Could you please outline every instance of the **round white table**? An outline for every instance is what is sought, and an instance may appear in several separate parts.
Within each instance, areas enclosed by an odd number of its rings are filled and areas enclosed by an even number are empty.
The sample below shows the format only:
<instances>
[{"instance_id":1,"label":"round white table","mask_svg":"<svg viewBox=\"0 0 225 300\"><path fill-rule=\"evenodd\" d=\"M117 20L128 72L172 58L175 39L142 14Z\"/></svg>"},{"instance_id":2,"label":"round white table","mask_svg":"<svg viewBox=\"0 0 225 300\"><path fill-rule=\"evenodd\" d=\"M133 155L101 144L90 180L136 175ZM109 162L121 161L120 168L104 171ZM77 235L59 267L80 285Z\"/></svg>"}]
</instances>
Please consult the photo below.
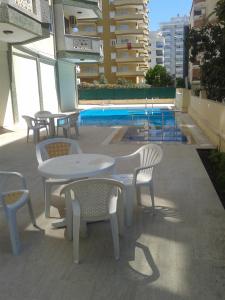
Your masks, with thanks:
<instances>
[{"instance_id":1,"label":"round white table","mask_svg":"<svg viewBox=\"0 0 225 300\"><path fill-rule=\"evenodd\" d=\"M52 158L45 161L37 168L41 176L46 178L63 179L76 179L96 176L105 173L109 172L113 173L114 168L115 164L115 159L109 156L98 154L70 154L72 155L61 156ZM59 228L65 226L65 218L52 223L53 226Z\"/></svg>"},{"instance_id":2,"label":"round white table","mask_svg":"<svg viewBox=\"0 0 225 300\"><path fill-rule=\"evenodd\" d=\"M112 171L114 167L115 163L115 159L109 156L98 154L70 154L72 155L61 156L52 158L45 161L38 168L40 175L46 178L67 179L74 179L86 177L90 177L98 175L105 172Z\"/></svg>"}]
</instances>

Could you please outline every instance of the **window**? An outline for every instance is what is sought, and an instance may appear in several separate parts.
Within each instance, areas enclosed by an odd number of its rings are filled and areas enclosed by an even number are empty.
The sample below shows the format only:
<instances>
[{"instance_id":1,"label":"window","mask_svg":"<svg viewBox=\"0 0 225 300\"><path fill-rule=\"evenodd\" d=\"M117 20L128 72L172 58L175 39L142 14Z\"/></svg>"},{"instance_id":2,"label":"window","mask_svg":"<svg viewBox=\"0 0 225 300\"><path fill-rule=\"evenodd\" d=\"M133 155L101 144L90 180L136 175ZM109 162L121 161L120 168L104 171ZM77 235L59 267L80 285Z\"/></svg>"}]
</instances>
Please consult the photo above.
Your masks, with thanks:
<instances>
[{"instance_id":1,"label":"window","mask_svg":"<svg viewBox=\"0 0 225 300\"><path fill-rule=\"evenodd\" d=\"M112 66L111 68L111 72L114 73L118 72L117 71L117 67L116 66Z\"/></svg>"},{"instance_id":2,"label":"window","mask_svg":"<svg viewBox=\"0 0 225 300\"><path fill-rule=\"evenodd\" d=\"M156 41L156 47L159 48L163 48L164 46L163 42Z\"/></svg>"},{"instance_id":3,"label":"window","mask_svg":"<svg viewBox=\"0 0 225 300\"><path fill-rule=\"evenodd\" d=\"M116 54L117 53L113 52L111 54L111 59L116 59Z\"/></svg>"},{"instance_id":4,"label":"window","mask_svg":"<svg viewBox=\"0 0 225 300\"><path fill-rule=\"evenodd\" d=\"M156 56L163 56L163 51L161 50L156 50Z\"/></svg>"},{"instance_id":5,"label":"window","mask_svg":"<svg viewBox=\"0 0 225 300\"><path fill-rule=\"evenodd\" d=\"M111 42L111 46L115 46L117 43L116 39L112 39Z\"/></svg>"},{"instance_id":6,"label":"window","mask_svg":"<svg viewBox=\"0 0 225 300\"><path fill-rule=\"evenodd\" d=\"M121 44L125 44L129 42L129 39L121 39Z\"/></svg>"},{"instance_id":7,"label":"window","mask_svg":"<svg viewBox=\"0 0 225 300\"><path fill-rule=\"evenodd\" d=\"M98 26L97 29L99 33L102 33L103 31L103 26Z\"/></svg>"},{"instance_id":8,"label":"window","mask_svg":"<svg viewBox=\"0 0 225 300\"><path fill-rule=\"evenodd\" d=\"M202 15L202 13L201 9L195 9L194 12L194 16L198 16Z\"/></svg>"},{"instance_id":9,"label":"window","mask_svg":"<svg viewBox=\"0 0 225 300\"><path fill-rule=\"evenodd\" d=\"M116 28L119 30L128 30L129 28L130 27L126 24L122 24L124 25L120 25Z\"/></svg>"}]
</instances>

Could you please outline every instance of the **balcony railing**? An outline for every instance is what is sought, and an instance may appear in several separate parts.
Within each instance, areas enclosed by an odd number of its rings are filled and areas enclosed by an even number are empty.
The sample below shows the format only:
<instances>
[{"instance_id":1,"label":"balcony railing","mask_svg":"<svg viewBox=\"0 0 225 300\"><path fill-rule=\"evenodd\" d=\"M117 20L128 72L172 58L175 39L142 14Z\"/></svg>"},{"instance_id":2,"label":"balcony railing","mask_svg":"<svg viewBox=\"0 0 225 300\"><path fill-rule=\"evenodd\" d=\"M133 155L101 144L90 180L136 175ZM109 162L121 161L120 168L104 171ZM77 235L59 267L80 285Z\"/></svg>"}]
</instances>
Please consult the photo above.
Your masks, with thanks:
<instances>
[{"instance_id":1,"label":"balcony railing","mask_svg":"<svg viewBox=\"0 0 225 300\"><path fill-rule=\"evenodd\" d=\"M49 8L49 4L47 0L1 0L1 4L2 3L8 4L11 7L17 9L15 10L20 11L25 15L26 15L43 23L50 23Z\"/></svg>"},{"instance_id":2,"label":"balcony railing","mask_svg":"<svg viewBox=\"0 0 225 300\"><path fill-rule=\"evenodd\" d=\"M148 0L115 0L111 3L114 4L116 6L131 5L142 5L146 6L148 2Z\"/></svg>"},{"instance_id":3,"label":"balcony railing","mask_svg":"<svg viewBox=\"0 0 225 300\"><path fill-rule=\"evenodd\" d=\"M88 37L78 36L74 36L66 35L65 38L65 50L68 51L73 51L91 53L98 53L101 57L103 54L102 45L99 39L92 38Z\"/></svg>"},{"instance_id":4,"label":"balcony railing","mask_svg":"<svg viewBox=\"0 0 225 300\"><path fill-rule=\"evenodd\" d=\"M15 0L15 3L22 8L31 12L35 12L33 4L33 1L31 0Z\"/></svg>"}]
</instances>

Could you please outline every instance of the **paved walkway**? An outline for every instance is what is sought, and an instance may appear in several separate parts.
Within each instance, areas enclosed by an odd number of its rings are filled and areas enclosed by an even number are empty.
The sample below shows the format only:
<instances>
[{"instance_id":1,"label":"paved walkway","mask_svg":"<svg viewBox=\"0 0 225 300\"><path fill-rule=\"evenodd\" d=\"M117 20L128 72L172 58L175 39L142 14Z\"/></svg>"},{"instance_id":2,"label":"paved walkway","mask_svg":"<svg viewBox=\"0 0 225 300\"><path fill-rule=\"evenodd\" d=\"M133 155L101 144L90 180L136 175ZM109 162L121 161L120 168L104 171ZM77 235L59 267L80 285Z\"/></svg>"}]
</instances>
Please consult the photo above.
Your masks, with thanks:
<instances>
[{"instance_id":1,"label":"paved walkway","mask_svg":"<svg viewBox=\"0 0 225 300\"><path fill-rule=\"evenodd\" d=\"M164 156L162 163L155 171L155 190L157 210L156 217L152 216L150 209L146 208L137 208L134 223L131 228L127 228L124 237L120 239L121 258L118 262L114 261L110 226L106 223L97 223L89 225L89 237L81 240L80 250L81 256L81 265L75 265L72 261L72 244L64 238L64 229L55 230L51 226L51 222L63 212L63 205L55 198L51 211L52 219L45 219L43 212L44 206L41 179L37 172L37 164L35 156L35 146L31 143L27 144L22 132L1 135L0 160L1 170L11 170L20 171L26 176L31 193L36 217L41 230L34 229L30 224L26 208L18 214L18 220L24 249L19 257L12 257L7 229L2 211L0 217L0 299L19 300L57 300L65 299L88 300L115 299L128 300L146 300L150 299L159 300L210 300L223 299L225 290L225 212L201 162L194 145L163 144ZM112 144L102 143L112 134L113 128L81 128L80 145L84 152L106 153L110 155L117 155L131 153L141 145L135 144ZM150 200L144 190L143 197L143 204L148 205ZM121 165L121 169L131 170L135 165Z\"/></svg>"}]
</instances>

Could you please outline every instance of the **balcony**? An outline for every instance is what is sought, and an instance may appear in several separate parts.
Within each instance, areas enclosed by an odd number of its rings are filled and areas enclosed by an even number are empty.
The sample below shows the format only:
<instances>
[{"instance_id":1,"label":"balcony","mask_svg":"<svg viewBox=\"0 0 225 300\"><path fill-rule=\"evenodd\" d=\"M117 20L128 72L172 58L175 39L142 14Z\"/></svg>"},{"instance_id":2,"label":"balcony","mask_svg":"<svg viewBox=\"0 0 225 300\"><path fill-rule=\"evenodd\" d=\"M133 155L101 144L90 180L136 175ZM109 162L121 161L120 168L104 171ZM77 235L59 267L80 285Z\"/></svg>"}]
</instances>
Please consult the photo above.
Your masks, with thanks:
<instances>
[{"instance_id":1,"label":"balcony","mask_svg":"<svg viewBox=\"0 0 225 300\"><path fill-rule=\"evenodd\" d=\"M116 76L121 77L126 76L124 77L135 76L144 76L145 74L145 70L141 70L140 68L126 68L122 69L123 68L117 70L119 71L116 72Z\"/></svg>"},{"instance_id":2,"label":"balcony","mask_svg":"<svg viewBox=\"0 0 225 300\"><path fill-rule=\"evenodd\" d=\"M194 20L193 25L193 27L198 27L196 28L203 27L206 23L207 22L205 18L200 18L202 19L198 19Z\"/></svg>"},{"instance_id":3,"label":"balcony","mask_svg":"<svg viewBox=\"0 0 225 300\"><path fill-rule=\"evenodd\" d=\"M98 61L103 57L102 42L97 38L81 36L74 36L65 34L64 39L62 39L58 40L57 47L57 54L59 58L63 58L73 62L79 62L79 63L83 61L88 62L94 62Z\"/></svg>"},{"instance_id":4,"label":"balcony","mask_svg":"<svg viewBox=\"0 0 225 300\"><path fill-rule=\"evenodd\" d=\"M91 26L82 25L82 20L80 25L83 30L85 29L85 31L77 31L79 25L76 21L77 18L83 18L86 20L93 17L97 17L92 5L87 6L87 1L72 1L63 0L63 3L58 3L54 4L55 27L57 56L60 58L62 58L74 63L80 63L81 61L90 62L95 62L101 60L103 55L102 45L102 41L97 37L96 25ZM91 1L95 3L96 8L97 6L97 1Z\"/></svg>"},{"instance_id":5,"label":"balcony","mask_svg":"<svg viewBox=\"0 0 225 300\"><path fill-rule=\"evenodd\" d=\"M66 11L71 15L76 16L77 19L92 19L101 18L102 16L102 0L61 0L61 4L63 4L64 10L65 11Z\"/></svg>"},{"instance_id":6,"label":"balcony","mask_svg":"<svg viewBox=\"0 0 225 300\"><path fill-rule=\"evenodd\" d=\"M88 30L83 27L78 26L79 29L77 33L76 31L76 33L71 31L71 35L76 36L86 36L97 37L99 33L98 33L96 28L94 27L90 29L92 30Z\"/></svg>"},{"instance_id":7,"label":"balcony","mask_svg":"<svg viewBox=\"0 0 225 300\"><path fill-rule=\"evenodd\" d=\"M117 6L130 6L137 5L141 6L139 5L146 7L146 6L148 2L148 0L116 0L112 2L112 5Z\"/></svg>"},{"instance_id":8,"label":"balcony","mask_svg":"<svg viewBox=\"0 0 225 300\"><path fill-rule=\"evenodd\" d=\"M92 70L82 70L80 74L79 75L80 78L87 78L98 77L99 75L99 74L98 70L94 70L94 69Z\"/></svg>"},{"instance_id":9,"label":"balcony","mask_svg":"<svg viewBox=\"0 0 225 300\"><path fill-rule=\"evenodd\" d=\"M146 52L147 54L148 50L148 45L142 42L130 42L122 43L118 42L115 46L116 50L118 51L122 51L133 50L131 49L136 50L138 50L142 52Z\"/></svg>"},{"instance_id":10,"label":"balcony","mask_svg":"<svg viewBox=\"0 0 225 300\"><path fill-rule=\"evenodd\" d=\"M121 57L116 58L116 62L119 63L137 63L135 64L139 63L144 62L146 61L146 57L144 56L133 56L135 55L131 56Z\"/></svg>"},{"instance_id":11,"label":"balcony","mask_svg":"<svg viewBox=\"0 0 225 300\"><path fill-rule=\"evenodd\" d=\"M13 44L18 43L23 43L28 42L35 41L40 39L49 37L49 31L50 17L49 6L48 1L44 0L2 0L0 3L0 41Z\"/></svg>"},{"instance_id":12,"label":"balcony","mask_svg":"<svg viewBox=\"0 0 225 300\"><path fill-rule=\"evenodd\" d=\"M144 28L131 28L133 27L126 29L122 29L118 28L115 30L115 34L118 35L128 35L132 34L135 35L148 35L148 30Z\"/></svg>"},{"instance_id":13,"label":"balcony","mask_svg":"<svg viewBox=\"0 0 225 300\"><path fill-rule=\"evenodd\" d=\"M115 21L119 21L132 20L142 20L144 23L146 20L143 14L142 13L138 13L135 11L129 11L129 10L125 13L116 13L115 17L114 18Z\"/></svg>"}]
</instances>

